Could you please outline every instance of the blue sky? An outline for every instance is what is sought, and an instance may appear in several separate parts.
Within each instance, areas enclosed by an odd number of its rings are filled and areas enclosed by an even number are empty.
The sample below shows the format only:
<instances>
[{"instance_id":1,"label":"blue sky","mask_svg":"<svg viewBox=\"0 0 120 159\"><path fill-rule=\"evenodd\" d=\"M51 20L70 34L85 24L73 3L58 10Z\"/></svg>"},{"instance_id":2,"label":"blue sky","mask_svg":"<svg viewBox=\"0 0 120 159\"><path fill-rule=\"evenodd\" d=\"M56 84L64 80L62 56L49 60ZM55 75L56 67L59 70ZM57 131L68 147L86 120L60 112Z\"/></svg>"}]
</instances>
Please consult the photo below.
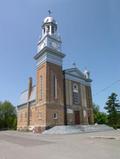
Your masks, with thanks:
<instances>
[{"instance_id":1,"label":"blue sky","mask_svg":"<svg viewBox=\"0 0 120 159\"><path fill-rule=\"evenodd\" d=\"M120 96L120 82L116 82L115 84L111 85L114 81L120 80L120 0L51 0L5 0L0 2L0 100L3 101L6 99L10 101L16 106L18 102L20 92L27 88L28 84L28 77L32 76L35 84L36 76L36 64L33 58L36 52L36 48L39 37L41 34L41 25L43 20L48 14L48 9L52 9L54 18L57 20L60 34L62 38L63 44L62 50L66 55L64 62L63 67L66 68L72 67L72 63L76 62L77 67L78 67L83 71L86 66L91 72L93 95L93 100L96 104L100 105L102 111L108 96L114 91ZM109 86L110 85L112 86L102 92L101 90Z\"/></svg>"}]
</instances>

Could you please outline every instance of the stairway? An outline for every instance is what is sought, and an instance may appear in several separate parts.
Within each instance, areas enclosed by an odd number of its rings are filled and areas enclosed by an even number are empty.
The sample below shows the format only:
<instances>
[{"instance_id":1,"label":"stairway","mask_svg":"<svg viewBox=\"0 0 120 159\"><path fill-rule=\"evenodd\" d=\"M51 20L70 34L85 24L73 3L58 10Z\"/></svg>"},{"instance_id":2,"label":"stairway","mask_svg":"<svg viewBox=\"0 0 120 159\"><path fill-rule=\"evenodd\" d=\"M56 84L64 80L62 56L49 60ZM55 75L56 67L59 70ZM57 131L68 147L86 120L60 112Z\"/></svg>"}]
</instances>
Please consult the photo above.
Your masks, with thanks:
<instances>
[{"instance_id":1,"label":"stairway","mask_svg":"<svg viewBox=\"0 0 120 159\"><path fill-rule=\"evenodd\" d=\"M41 134L70 134L79 133L83 133L98 132L107 131L114 130L113 128L103 124L99 125L70 125L64 126L66 125L60 126L56 126L48 130L46 130Z\"/></svg>"}]
</instances>

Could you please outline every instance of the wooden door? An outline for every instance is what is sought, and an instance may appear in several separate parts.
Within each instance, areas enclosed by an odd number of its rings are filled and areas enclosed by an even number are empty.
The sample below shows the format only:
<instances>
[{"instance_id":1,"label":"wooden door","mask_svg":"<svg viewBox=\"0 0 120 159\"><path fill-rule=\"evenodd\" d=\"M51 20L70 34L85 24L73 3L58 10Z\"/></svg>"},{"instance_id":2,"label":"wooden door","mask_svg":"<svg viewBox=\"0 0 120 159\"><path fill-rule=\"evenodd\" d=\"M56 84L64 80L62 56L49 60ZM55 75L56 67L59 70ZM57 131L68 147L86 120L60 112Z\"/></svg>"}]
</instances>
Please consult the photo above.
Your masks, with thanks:
<instances>
[{"instance_id":1,"label":"wooden door","mask_svg":"<svg viewBox=\"0 0 120 159\"><path fill-rule=\"evenodd\" d=\"M80 124L80 112L78 111L76 111L74 112L75 116L75 124Z\"/></svg>"}]
</instances>

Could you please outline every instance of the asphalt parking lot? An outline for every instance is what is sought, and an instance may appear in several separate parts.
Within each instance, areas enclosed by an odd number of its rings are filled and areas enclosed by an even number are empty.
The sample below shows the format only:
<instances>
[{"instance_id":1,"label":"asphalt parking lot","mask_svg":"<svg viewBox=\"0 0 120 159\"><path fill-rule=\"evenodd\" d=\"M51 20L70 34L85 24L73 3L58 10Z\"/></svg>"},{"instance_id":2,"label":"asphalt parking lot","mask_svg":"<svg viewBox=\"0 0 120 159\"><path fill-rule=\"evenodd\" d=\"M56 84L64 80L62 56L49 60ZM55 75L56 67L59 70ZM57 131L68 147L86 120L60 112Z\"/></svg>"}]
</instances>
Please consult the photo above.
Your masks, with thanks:
<instances>
[{"instance_id":1,"label":"asphalt parking lot","mask_svg":"<svg viewBox=\"0 0 120 159\"><path fill-rule=\"evenodd\" d=\"M1 131L0 134L0 159L89 159L120 159L120 129L115 131L98 132L92 133L79 134L63 135L43 135L30 133L26 133L14 131Z\"/></svg>"}]
</instances>

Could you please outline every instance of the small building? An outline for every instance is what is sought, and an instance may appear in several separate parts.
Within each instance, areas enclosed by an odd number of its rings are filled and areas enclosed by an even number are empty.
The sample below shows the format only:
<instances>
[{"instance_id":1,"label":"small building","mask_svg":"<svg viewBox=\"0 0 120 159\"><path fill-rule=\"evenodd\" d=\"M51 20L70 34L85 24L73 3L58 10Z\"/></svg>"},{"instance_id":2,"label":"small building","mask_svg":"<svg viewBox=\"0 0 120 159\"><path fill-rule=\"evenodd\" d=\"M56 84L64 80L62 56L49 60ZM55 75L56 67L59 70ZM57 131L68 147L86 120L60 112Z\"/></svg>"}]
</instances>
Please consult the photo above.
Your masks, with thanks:
<instances>
[{"instance_id":1,"label":"small building","mask_svg":"<svg viewBox=\"0 0 120 159\"><path fill-rule=\"evenodd\" d=\"M44 19L42 26L42 35L38 43L37 48L37 52L34 58L36 61L36 85L33 86L31 77L29 78L28 89L22 92L20 96L20 101L17 107L18 120L17 121L17 130L32 130L33 128L39 131L44 131L44 130L57 125L64 125L87 124L94 124L93 114L92 101L91 84L92 80L90 78L90 73L86 70L82 72L75 66L71 68L64 70L62 68L62 63L65 56L61 49L62 42L60 37L58 33L58 28L57 23L53 17L49 15L49 16Z\"/></svg>"}]
</instances>

